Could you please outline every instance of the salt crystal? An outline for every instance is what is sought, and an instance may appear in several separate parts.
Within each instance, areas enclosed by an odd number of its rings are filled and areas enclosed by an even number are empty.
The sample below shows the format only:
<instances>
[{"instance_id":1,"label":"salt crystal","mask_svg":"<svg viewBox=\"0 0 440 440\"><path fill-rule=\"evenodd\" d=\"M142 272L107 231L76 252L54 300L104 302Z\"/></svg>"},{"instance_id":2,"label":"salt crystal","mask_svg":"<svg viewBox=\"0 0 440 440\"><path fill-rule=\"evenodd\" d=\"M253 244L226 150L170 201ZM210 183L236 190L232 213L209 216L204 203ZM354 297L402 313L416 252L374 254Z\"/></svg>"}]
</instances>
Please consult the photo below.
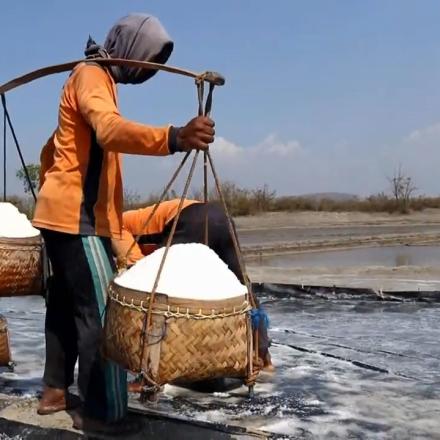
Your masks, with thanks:
<instances>
[{"instance_id":1,"label":"salt crystal","mask_svg":"<svg viewBox=\"0 0 440 440\"><path fill-rule=\"evenodd\" d=\"M4 202L0 204L0 237L11 238L25 238L38 236L40 232L32 226L25 214L20 213L18 209L11 203Z\"/></svg>"},{"instance_id":2,"label":"salt crystal","mask_svg":"<svg viewBox=\"0 0 440 440\"><path fill-rule=\"evenodd\" d=\"M197 243L177 244L170 247L165 262L156 291L172 297L181 298L207 300L218 300L241 296L247 294L247 287L240 283L236 276L218 256L215 252L205 245ZM120 286L144 292L151 292L153 288L156 277L165 250L164 246L140 260L131 268L115 279L115 283Z\"/></svg>"}]
</instances>

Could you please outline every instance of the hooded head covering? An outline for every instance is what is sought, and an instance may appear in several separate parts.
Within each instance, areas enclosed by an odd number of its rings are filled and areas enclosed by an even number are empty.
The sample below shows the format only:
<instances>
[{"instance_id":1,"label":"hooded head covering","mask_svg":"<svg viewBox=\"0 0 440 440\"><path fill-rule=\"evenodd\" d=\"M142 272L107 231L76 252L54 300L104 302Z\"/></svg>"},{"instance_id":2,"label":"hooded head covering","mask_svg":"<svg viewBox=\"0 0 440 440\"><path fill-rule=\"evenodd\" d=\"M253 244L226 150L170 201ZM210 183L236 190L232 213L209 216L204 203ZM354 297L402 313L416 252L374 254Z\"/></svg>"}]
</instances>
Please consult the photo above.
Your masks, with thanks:
<instances>
[{"instance_id":1,"label":"hooded head covering","mask_svg":"<svg viewBox=\"0 0 440 440\"><path fill-rule=\"evenodd\" d=\"M107 36L104 46L105 50L111 58L119 58L131 60L146 61L165 64L171 54L174 45L168 34L160 22L156 17L146 14L131 14L119 20L113 27L112 27ZM126 84L138 84L143 82L154 76L157 70L142 69L125 66L111 66L110 69L115 82Z\"/></svg>"}]
</instances>

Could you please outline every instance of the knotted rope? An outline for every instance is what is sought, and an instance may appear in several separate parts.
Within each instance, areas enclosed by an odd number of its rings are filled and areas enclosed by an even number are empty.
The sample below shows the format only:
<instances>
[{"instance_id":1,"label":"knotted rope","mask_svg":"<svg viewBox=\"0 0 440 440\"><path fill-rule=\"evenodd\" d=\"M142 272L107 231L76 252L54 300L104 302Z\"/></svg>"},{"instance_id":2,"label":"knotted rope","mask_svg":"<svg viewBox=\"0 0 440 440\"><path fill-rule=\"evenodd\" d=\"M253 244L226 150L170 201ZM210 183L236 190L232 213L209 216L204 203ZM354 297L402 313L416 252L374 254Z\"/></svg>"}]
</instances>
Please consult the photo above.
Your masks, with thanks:
<instances>
[{"instance_id":1,"label":"knotted rope","mask_svg":"<svg viewBox=\"0 0 440 440\"><path fill-rule=\"evenodd\" d=\"M176 214L173 220L172 226L150 296L148 307L143 320L140 364L139 369L149 384L148 391L157 390L161 388L143 367L143 360L148 358L150 347L147 340L151 332L154 303L158 285L183 207L194 172L200 151L196 150L194 154L189 173L182 192ZM249 278L247 274L236 231L221 188L221 184L210 153L209 149L203 152L203 191L205 205L208 200L208 167L211 171L214 179L216 189L227 219L228 227L239 264L247 289L247 300L253 309L256 310L256 303ZM248 375L245 380L250 389L250 394L260 369L258 354L258 330L254 329L253 338L249 337L248 352ZM213 82L209 82L209 89L205 104L203 107L205 78L200 77L195 80L197 89L198 105L198 115L209 116L212 108L213 91L215 86ZM166 186L143 226L144 231L147 228L156 211L175 181L191 153L187 152L170 180ZM140 238L139 234L134 240L122 262L125 267L128 256ZM206 211L205 220L204 242L208 245L208 216ZM253 327L251 323L251 332Z\"/></svg>"}]
</instances>

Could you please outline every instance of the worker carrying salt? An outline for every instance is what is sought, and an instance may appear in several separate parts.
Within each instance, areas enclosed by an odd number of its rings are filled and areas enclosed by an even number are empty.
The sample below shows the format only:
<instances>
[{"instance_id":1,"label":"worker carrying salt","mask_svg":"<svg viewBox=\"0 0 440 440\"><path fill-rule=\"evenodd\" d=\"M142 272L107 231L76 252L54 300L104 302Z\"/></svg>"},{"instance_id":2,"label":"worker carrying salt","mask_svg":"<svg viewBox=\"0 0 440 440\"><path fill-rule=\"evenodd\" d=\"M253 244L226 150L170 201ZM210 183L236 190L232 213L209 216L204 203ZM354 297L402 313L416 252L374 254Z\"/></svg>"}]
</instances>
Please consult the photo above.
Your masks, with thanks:
<instances>
[{"instance_id":1,"label":"worker carrying salt","mask_svg":"<svg viewBox=\"0 0 440 440\"><path fill-rule=\"evenodd\" d=\"M173 49L173 43L157 18L143 14L133 14L121 19L112 27L102 47L89 38L85 53L90 61L80 64L73 70L62 91L58 116L58 126L43 149L41 156L41 186L38 196L33 225L41 230L52 266L54 278L49 294L45 325L46 353L43 394L38 407L39 414L48 414L68 408L68 387L72 384L75 362L79 359L78 386L83 403L82 410L75 413L74 426L80 429L86 425L93 430L117 429L114 423L123 420L127 410L126 373L117 366L101 358L100 352L106 288L115 270L111 248L111 237L121 238L122 218L121 153L162 156L192 149L206 149L214 139L214 122L207 117L196 117L179 129L173 126L155 127L133 122L123 118L118 109L116 84L140 84L151 78L157 72L122 66L103 67L93 62L93 57L107 57L166 63Z\"/></svg>"},{"instance_id":2,"label":"worker carrying salt","mask_svg":"<svg viewBox=\"0 0 440 440\"><path fill-rule=\"evenodd\" d=\"M165 245L171 230L174 218L177 214L180 198L161 202L152 217L153 205L134 210L128 210L123 213L123 230L121 239L112 239L112 248L118 260L126 260L127 265L132 265L156 249ZM184 199L183 207L178 220L173 238L172 244L193 243L205 243L205 221L208 221L208 246L216 253L244 285L244 279L234 247L228 224L228 219L222 207L216 202L202 203L196 200ZM273 370L269 349L269 341L266 321L262 319L259 323L259 355L264 366L268 370ZM134 391L141 388L133 385L129 388ZM139 237L138 244L134 245L134 237Z\"/></svg>"}]
</instances>

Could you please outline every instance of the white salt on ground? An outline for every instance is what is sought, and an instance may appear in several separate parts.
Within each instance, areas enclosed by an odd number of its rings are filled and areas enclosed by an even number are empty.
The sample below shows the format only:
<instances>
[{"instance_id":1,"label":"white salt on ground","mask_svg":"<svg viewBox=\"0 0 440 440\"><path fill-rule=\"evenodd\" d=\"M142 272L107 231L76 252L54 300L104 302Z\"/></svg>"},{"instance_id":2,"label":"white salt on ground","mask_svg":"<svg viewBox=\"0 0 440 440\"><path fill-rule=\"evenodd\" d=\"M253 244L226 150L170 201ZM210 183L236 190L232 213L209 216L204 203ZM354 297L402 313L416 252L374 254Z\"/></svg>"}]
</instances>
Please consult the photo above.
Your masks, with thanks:
<instances>
[{"instance_id":1,"label":"white salt on ground","mask_svg":"<svg viewBox=\"0 0 440 440\"><path fill-rule=\"evenodd\" d=\"M206 300L216 300L241 296L247 294L247 289L215 252L205 245L197 243L177 244L170 247L156 292L166 294L171 297ZM134 266L115 279L115 283L120 286L144 292L151 292L153 288L156 277L165 249L161 248L151 254L138 261Z\"/></svg>"},{"instance_id":2,"label":"white salt on ground","mask_svg":"<svg viewBox=\"0 0 440 440\"><path fill-rule=\"evenodd\" d=\"M40 232L32 226L25 214L20 213L18 209L10 203L4 202L0 204L0 237L13 238L25 238L38 236Z\"/></svg>"}]
</instances>

